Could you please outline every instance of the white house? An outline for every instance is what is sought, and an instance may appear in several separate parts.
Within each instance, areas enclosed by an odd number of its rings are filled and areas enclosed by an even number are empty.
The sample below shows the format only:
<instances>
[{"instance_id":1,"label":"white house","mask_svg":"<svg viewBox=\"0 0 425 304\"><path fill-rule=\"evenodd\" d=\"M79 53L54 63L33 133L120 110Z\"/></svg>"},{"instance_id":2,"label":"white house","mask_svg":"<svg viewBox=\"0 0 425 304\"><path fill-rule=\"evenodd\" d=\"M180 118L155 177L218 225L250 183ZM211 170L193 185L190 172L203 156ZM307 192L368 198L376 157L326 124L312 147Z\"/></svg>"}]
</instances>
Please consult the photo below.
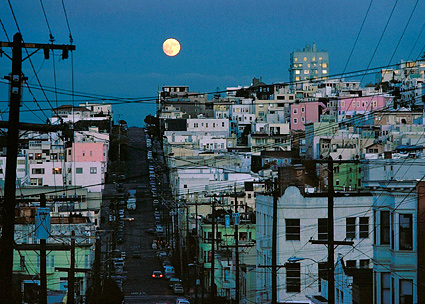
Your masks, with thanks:
<instances>
[{"instance_id":1,"label":"white house","mask_svg":"<svg viewBox=\"0 0 425 304\"><path fill-rule=\"evenodd\" d=\"M327 240L327 222L328 206L327 197L319 194L302 194L297 187L290 186L278 200L277 265L284 265L290 257L295 256L304 260L296 263L288 263L286 267L278 269L277 287L278 285L277 297L278 303L310 303L305 295L320 294L321 288L319 277L326 270L327 248L322 245L314 245L308 242L312 239L319 240ZM352 267L369 267L372 263L372 238L373 224L372 209L373 199L371 194L357 194L334 198L334 231L336 240L353 240L356 251L350 246L337 246L335 253L341 253L348 264ZM257 194L256 202L257 236L257 265L271 265L273 202L272 196ZM271 298L271 268L265 267L257 269L257 303L268 302Z\"/></svg>"}]
</instances>

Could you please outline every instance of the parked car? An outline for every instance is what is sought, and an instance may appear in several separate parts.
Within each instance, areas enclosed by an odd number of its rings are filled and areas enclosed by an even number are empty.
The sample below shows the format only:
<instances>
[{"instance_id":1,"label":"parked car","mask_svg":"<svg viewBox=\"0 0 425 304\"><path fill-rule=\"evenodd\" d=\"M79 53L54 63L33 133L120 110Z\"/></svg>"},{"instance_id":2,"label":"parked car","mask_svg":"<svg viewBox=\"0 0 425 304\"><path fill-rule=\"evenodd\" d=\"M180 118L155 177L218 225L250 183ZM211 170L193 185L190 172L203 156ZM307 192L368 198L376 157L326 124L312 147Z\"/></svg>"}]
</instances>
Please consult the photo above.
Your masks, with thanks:
<instances>
[{"instance_id":1,"label":"parked car","mask_svg":"<svg viewBox=\"0 0 425 304\"><path fill-rule=\"evenodd\" d=\"M182 285L180 283L176 283L175 285L174 283L173 290L175 294L184 294L184 290Z\"/></svg>"},{"instance_id":2,"label":"parked car","mask_svg":"<svg viewBox=\"0 0 425 304\"><path fill-rule=\"evenodd\" d=\"M173 266L165 266L164 269L164 275L167 279L171 278L175 276L175 270Z\"/></svg>"},{"instance_id":3,"label":"parked car","mask_svg":"<svg viewBox=\"0 0 425 304\"><path fill-rule=\"evenodd\" d=\"M173 277L175 278L171 278L169 279L170 283L169 286L172 290L174 288L174 284L179 283L181 284L181 280L178 278Z\"/></svg>"},{"instance_id":4,"label":"parked car","mask_svg":"<svg viewBox=\"0 0 425 304\"><path fill-rule=\"evenodd\" d=\"M175 304L189 304L191 303L187 300L189 299L183 298L177 298L175 302Z\"/></svg>"}]
</instances>

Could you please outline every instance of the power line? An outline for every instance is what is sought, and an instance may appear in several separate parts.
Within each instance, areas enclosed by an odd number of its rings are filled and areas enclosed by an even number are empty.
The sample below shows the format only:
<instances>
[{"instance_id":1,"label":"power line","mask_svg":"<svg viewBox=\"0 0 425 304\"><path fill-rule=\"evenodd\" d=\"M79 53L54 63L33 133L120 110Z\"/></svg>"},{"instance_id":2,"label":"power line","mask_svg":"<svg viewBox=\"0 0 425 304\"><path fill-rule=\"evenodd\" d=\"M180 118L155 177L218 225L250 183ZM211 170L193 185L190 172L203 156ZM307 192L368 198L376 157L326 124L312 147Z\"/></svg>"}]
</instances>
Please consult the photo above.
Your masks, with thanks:
<instances>
[{"instance_id":1,"label":"power line","mask_svg":"<svg viewBox=\"0 0 425 304\"><path fill-rule=\"evenodd\" d=\"M10 40L6 30L2 21L1 20L0 18L0 23L2 27L8 42L10 42Z\"/></svg>"}]
</instances>

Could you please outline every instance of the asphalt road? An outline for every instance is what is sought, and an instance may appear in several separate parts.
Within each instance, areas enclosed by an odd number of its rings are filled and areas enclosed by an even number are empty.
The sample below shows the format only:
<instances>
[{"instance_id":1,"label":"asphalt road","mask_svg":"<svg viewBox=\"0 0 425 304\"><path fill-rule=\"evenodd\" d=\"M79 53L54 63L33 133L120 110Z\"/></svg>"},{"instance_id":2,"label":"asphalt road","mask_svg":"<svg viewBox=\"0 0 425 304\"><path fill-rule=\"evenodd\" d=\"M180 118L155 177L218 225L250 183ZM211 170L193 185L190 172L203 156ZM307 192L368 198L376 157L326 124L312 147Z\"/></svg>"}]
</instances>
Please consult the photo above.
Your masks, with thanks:
<instances>
[{"instance_id":1,"label":"asphalt road","mask_svg":"<svg viewBox=\"0 0 425 304\"><path fill-rule=\"evenodd\" d=\"M133 211L125 211L125 217L134 217L134 221L126 222L124 230L124 243L120 245L122 251L125 251L127 256L124 268L127 278L123 285L123 289L126 303L156 303L161 302L174 303L175 296L169 286L168 280L164 279L152 279L152 272L155 270L162 270L160 262L156 255L156 250L152 249L152 243L155 237L145 233L146 230L154 227L154 218L152 202L152 198L150 194L142 194L142 184L149 188L149 177L147 156L146 137L143 128L128 128L129 144L129 159L127 163L127 178L130 179L125 185L126 190L131 189L137 189L137 208ZM135 258L131 257L133 251L140 251L140 258ZM139 176L144 175L137 179L131 179L132 176Z\"/></svg>"}]
</instances>

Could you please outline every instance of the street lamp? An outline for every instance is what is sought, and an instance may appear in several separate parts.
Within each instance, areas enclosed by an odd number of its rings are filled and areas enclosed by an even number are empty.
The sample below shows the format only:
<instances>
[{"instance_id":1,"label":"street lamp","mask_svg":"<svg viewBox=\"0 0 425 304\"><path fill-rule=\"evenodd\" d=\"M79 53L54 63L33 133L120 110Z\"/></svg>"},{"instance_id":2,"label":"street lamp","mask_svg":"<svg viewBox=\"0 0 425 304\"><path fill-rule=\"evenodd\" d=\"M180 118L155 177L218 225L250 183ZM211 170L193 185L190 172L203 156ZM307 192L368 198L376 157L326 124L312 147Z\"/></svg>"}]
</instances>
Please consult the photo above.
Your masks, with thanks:
<instances>
[{"instance_id":1,"label":"street lamp","mask_svg":"<svg viewBox=\"0 0 425 304\"><path fill-rule=\"evenodd\" d=\"M286 260L290 263L294 263L304 260L310 260L316 263L320 263L315 260L311 258L299 257L293 256L289 258Z\"/></svg>"}]
</instances>

